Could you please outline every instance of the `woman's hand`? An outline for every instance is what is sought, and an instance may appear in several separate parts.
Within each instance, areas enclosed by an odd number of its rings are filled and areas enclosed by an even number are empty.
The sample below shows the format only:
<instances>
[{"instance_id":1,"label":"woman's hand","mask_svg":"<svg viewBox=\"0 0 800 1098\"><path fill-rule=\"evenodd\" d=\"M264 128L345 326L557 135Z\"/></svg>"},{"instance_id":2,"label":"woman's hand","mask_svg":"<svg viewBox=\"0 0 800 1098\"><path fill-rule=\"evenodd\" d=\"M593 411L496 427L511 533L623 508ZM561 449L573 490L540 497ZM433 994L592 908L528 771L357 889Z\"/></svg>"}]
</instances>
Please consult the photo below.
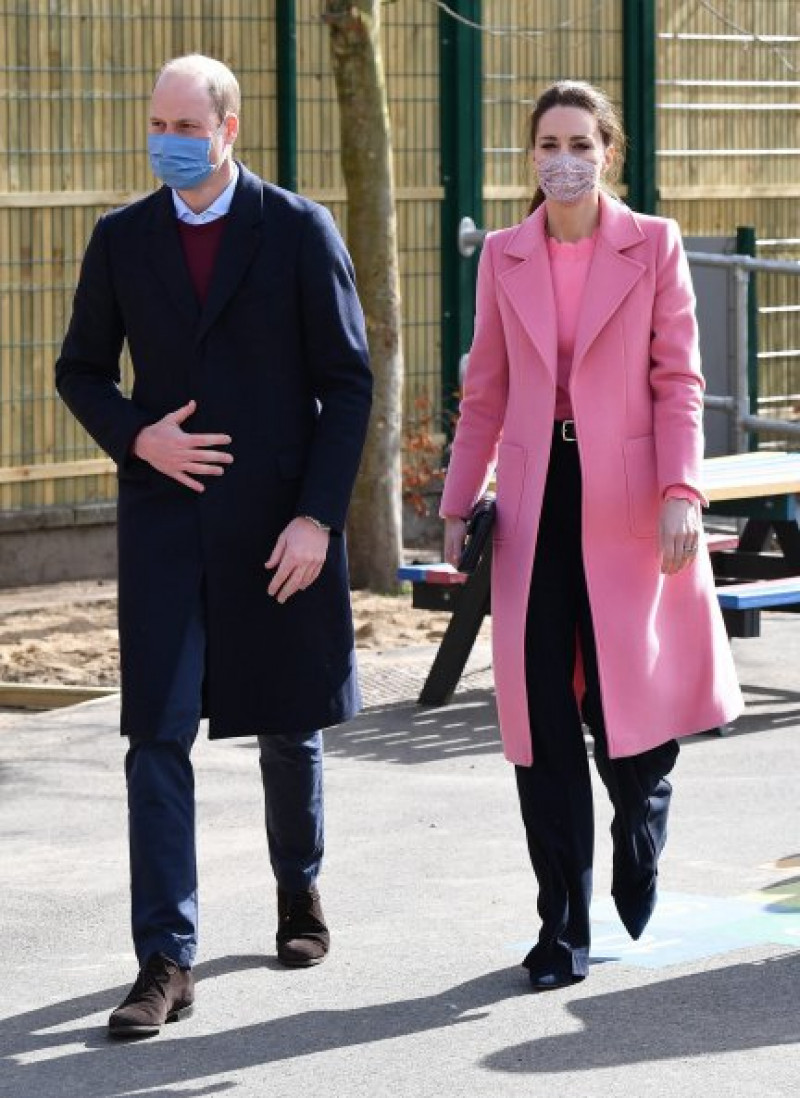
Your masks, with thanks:
<instances>
[{"instance_id":1,"label":"woman's hand","mask_svg":"<svg viewBox=\"0 0 800 1098\"><path fill-rule=\"evenodd\" d=\"M444 548L444 560L457 568L464 545L467 525L465 519L450 517L445 519Z\"/></svg>"},{"instance_id":2,"label":"woman's hand","mask_svg":"<svg viewBox=\"0 0 800 1098\"><path fill-rule=\"evenodd\" d=\"M699 503L684 498L667 498L662 503L660 517L660 534L661 572L666 575L676 574L695 558L698 548L701 525Z\"/></svg>"}]
</instances>

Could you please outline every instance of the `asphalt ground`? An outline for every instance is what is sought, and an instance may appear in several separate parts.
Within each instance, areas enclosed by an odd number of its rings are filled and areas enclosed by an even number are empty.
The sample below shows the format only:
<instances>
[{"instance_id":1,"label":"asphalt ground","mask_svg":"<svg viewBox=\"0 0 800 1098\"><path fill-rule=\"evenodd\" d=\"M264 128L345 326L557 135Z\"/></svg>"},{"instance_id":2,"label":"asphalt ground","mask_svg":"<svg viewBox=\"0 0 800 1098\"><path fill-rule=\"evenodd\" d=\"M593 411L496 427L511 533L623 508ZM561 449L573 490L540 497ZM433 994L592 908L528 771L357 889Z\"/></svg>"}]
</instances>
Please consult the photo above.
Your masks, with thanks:
<instances>
[{"instance_id":1,"label":"asphalt ground","mask_svg":"<svg viewBox=\"0 0 800 1098\"><path fill-rule=\"evenodd\" d=\"M531 994L521 960L536 934L535 891L516 803L512 770L500 755L486 646L479 646L452 705L421 710L414 701L435 649L419 648L365 655L361 663L369 706L356 720L326 735L327 855L321 887L334 945L325 965L306 971L284 971L274 959L275 899L266 853L256 749L246 740L210 744L201 733L196 752L202 919L196 1014L151 1040L126 1045L107 1041L104 1022L136 976L128 929L126 814L115 698L48 714L0 714L0 825L2 868L0 899L0 1098L109 1098L126 1095L332 1096L589 1098L657 1093L662 1098L768 1098L800 1095L800 619L787 613L765 617L763 638L733 643L749 709L725 737L703 735L686 740L675 773L670 835L661 870L659 909L640 943L628 941L608 899L610 868L609 807L598 783L593 965L586 983L548 994Z\"/></svg>"}]
</instances>

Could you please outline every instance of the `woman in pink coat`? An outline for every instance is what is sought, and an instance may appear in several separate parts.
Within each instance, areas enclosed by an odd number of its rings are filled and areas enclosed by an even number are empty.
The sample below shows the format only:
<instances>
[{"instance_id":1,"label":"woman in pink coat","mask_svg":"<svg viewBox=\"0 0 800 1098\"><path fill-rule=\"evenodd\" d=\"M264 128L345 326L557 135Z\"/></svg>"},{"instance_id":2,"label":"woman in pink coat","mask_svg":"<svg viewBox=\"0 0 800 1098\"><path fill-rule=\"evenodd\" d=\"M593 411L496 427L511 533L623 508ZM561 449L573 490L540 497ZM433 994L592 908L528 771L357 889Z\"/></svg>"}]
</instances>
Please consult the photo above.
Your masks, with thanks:
<instances>
[{"instance_id":1,"label":"woman in pink coat","mask_svg":"<svg viewBox=\"0 0 800 1098\"><path fill-rule=\"evenodd\" d=\"M442 501L446 558L455 564L464 541L465 520L496 464L497 502L492 581L494 669L505 756L516 765L518 793L539 894L540 935L524 962L537 991L581 981L588 971L593 840L592 794L581 717L592 732L595 762L613 803L613 898L630 936L639 938L655 906L658 856L663 846L678 737L727 723L742 710L740 694L701 528L702 390L693 291L678 229L673 221L633 213L605 190L621 163L625 139L614 109L602 92L581 82L559 82L542 94L530 116L530 153L540 185L529 216L519 225L487 235L479 268L476 325L461 411Z\"/></svg>"}]
</instances>

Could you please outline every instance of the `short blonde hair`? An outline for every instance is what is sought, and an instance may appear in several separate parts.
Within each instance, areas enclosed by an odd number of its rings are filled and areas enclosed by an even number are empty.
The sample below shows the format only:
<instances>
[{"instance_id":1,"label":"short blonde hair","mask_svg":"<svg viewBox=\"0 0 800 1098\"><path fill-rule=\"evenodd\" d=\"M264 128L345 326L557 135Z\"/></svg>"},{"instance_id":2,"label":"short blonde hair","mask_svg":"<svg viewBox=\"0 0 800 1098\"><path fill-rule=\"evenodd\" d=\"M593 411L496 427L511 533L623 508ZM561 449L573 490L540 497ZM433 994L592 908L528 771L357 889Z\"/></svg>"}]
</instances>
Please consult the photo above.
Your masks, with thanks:
<instances>
[{"instance_id":1,"label":"short blonde hair","mask_svg":"<svg viewBox=\"0 0 800 1098\"><path fill-rule=\"evenodd\" d=\"M167 61L158 74L156 84L165 76L173 74L190 75L197 75L204 78L210 99L221 123L228 114L240 114L241 97L239 85L232 71L222 61L196 53L175 58Z\"/></svg>"}]
</instances>

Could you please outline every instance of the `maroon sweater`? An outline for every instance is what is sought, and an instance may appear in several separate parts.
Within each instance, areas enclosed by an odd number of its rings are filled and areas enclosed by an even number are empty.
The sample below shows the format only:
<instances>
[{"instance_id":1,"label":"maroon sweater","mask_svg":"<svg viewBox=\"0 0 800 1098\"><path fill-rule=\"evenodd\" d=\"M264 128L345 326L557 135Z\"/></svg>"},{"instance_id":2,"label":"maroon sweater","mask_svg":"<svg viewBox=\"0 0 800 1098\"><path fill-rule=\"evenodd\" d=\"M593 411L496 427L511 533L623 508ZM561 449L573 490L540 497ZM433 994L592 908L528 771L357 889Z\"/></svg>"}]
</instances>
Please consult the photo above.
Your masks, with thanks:
<instances>
[{"instance_id":1,"label":"maroon sweater","mask_svg":"<svg viewBox=\"0 0 800 1098\"><path fill-rule=\"evenodd\" d=\"M222 236L226 219L224 216L206 223L198 225L191 225L178 220L178 227L183 251L195 291L201 306L205 305Z\"/></svg>"}]
</instances>

